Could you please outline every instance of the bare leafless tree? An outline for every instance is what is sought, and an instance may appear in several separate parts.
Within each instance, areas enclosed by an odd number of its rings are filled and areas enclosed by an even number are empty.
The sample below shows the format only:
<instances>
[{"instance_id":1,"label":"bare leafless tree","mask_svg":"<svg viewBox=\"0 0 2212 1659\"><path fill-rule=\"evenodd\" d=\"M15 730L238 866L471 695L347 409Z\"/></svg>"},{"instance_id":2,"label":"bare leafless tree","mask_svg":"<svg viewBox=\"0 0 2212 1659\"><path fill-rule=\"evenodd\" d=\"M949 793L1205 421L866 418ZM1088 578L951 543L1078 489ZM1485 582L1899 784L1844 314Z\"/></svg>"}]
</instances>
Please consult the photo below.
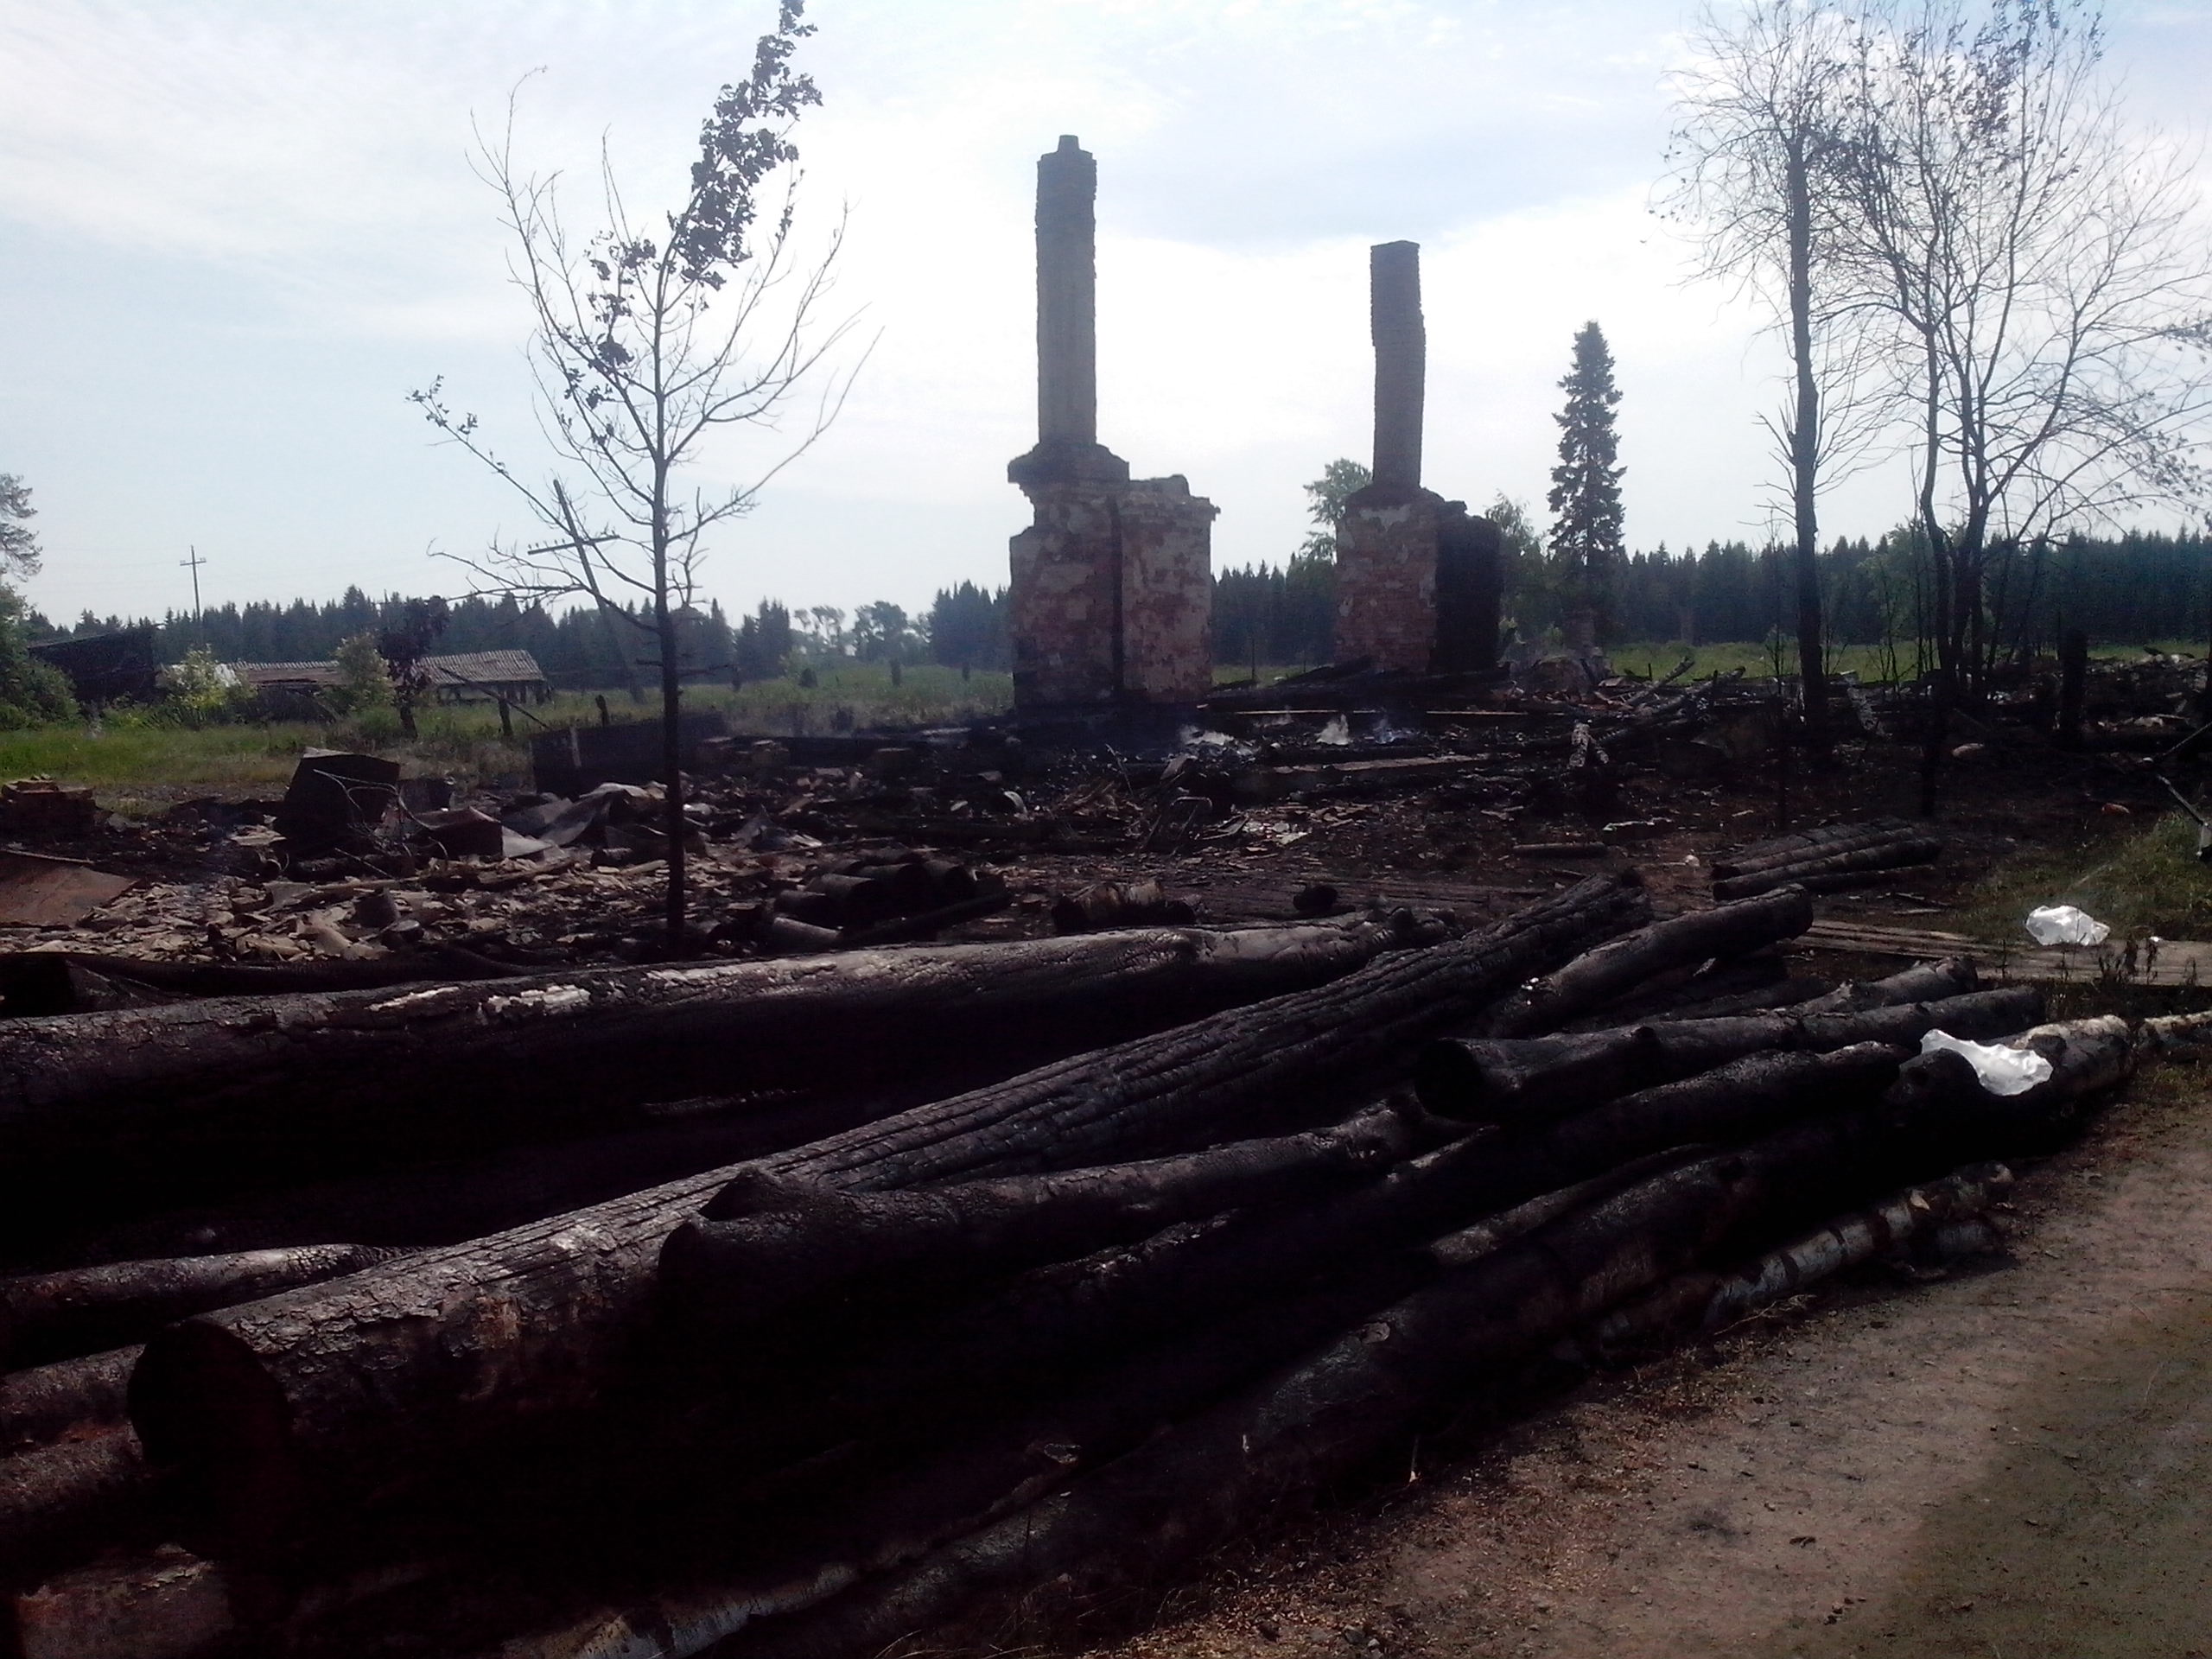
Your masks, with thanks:
<instances>
[{"instance_id":1,"label":"bare leafless tree","mask_svg":"<svg viewBox=\"0 0 2212 1659\"><path fill-rule=\"evenodd\" d=\"M1883 416L1861 270L1843 253L1853 239L1834 174L1844 157L1855 31L1840 11L1797 0L1759 0L1738 14L1706 10L1691 39L1692 66L1679 76L1677 119L1668 153L1671 172L1660 211L1695 238L1704 274L1734 278L1764 306L1788 348L1792 395L1766 422L1787 484L1782 493L1794 532L1793 583L1806 738L1816 755L1830 749L1823 618L1818 570L1818 495L1867 454Z\"/></svg>"},{"instance_id":2,"label":"bare leafless tree","mask_svg":"<svg viewBox=\"0 0 2212 1659\"><path fill-rule=\"evenodd\" d=\"M2155 137L2131 131L2102 67L2100 18L2088 0L1997 0L1981 11L1962 0L1867 0L1854 37L1844 183L1864 288L1894 319L1894 389L1916 424L1916 520L1934 561L1932 626L1942 702L1980 696L1994 647L1985 600L1990 561L2048 536L2111 520L2122 511L2200 500L2209 480L2202 461L2212 387L2212 246L2196 219L2185 161Z\"/></svg>"},{"instance_id":3,"label":"bare leafless tree","mask_svg":"<svg viewBox=\"0 0 2212 1659\"><path fill-rule=\"evenodd\" d=\"M600 225L580 238L561 214L557 176L528 173L514 158L514 100L496 143L478 133L478 172L498 194L512 244L510 275L529 300L539 427L555 461L543 478L528 476L490 446L473 415L454 413L438 383L410 395L434 426L512 485L549 536L461 558L483 590L536 602L583 596L651 642L660 685L667 864L665 917L671 951L683 948L686 899L679 624L695 596L709 532L749 512L766 482L822 435L839 410L860 363L836 364L854 319L830 315L830 278L842 240L842 224L817 254L804 258L793 231L798 176L791 130L820 93L790 60L812 27L802 22L804 0L781 0L775 29L760 38L749 78L723 87L702 130L688 195L658 227L633 215L602 150ZM718 433L737 427L771 435L770 452L739 484L705 485L699 474L728 460L706 452Z\"/></svg>"}]
</instances>

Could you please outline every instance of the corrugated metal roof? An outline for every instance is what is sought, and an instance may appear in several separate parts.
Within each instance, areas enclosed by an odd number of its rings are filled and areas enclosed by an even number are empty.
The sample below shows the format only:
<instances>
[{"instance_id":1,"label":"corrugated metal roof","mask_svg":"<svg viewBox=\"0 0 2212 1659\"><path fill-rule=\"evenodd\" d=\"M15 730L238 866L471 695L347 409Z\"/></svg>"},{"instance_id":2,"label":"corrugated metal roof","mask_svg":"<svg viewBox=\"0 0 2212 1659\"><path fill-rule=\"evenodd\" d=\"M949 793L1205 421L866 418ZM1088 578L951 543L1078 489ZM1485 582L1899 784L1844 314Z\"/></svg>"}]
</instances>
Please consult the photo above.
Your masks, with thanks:
<instances>
[{"instance_id":1,"label":"corrugated metal roof","mask_svg":"<svg viewBox=\"0 0 2212 1659\"><path fill-rule=\"evenodd\" d=\"M472 681L490 684L543 682L544 675L531 652L521 650L503 650L429 657L423 659L435 677L454 683Z\"/></svg>"}]
</instances>

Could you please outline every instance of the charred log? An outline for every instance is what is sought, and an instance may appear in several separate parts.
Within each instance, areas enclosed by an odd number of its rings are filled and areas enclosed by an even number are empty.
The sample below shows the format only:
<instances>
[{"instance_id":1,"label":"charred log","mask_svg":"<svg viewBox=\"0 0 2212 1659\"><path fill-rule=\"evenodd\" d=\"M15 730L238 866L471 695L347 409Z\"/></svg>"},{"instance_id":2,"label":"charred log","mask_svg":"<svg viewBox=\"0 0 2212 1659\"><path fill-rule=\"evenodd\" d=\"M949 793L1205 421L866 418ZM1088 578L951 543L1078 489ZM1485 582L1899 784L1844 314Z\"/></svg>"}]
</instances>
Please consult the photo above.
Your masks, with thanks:
<instances>
[{"instance_id":1,"label":"charred log","mask_svg":"<svg viewBox=\"0 0 2212 1659\"><path fill-rule=\"evenodd\" d=\"M1811 905L1803 893L1784 893L1671 918L1600 944L1511 996L1482 1020L1483 1034L1505 1038L1548 1030L1672 968L1717 957L1740 956L1805 931L1812 920Z\"/></svg>"},{"instance_id":2,"label":"charred log","mask_svg":"<svg viewBox=\"0 0 2212 1659\"><path fill-rule=\"evenodd\" d=\"M519 977L530 972L454 944L373 958L263 964L181 962L91 952L29 951L0 954L0 1011L9 1015L52 1015L155 1006L182 998L281 995L376 988L399 984Z\"/></svg>"},{"instance_id":3,"label":"charred log","mask_svg":"<svg viewBox=\"0 0 2212 1659\"><path fill-rule=\"evenodd\" d=\"M1808 892L1831 891L1861 883L1888 870L1936 862L1941 856L1944 843L1938 838L1904 833L1847 850L1834 852L1758 872L1715 880L1713 889L1716 900L1740 900L1792 884L1802 886Z\"/></svg>"},{"instance_id":4,"label":"charred log","mask_svg":"<svg viewBox=\"0 0 2212 1659\"><path fill-rule=\"evenodd\" d=\"M1121 1580L1173 1569L1252 1522L1264 1509L1356 1470L1434 1411L1477 1374L1528 1353L1711 1250L1764 1197L1765 1172L1755 1159L1728 1154L1668 1173L1567 1218L1390 1306L1313 1357L1016 1514L937 1551L890 1579L867 1583L811 1611L747 1628L722 1650L748 1659L869 1653L902 1635L940 1623L980 1596L1059 1577Z\"/></svg>"},{"instance_id":5,"label":"charred log","mask_svg":"<svg viewBox=\"0 0 2212 1659\"><path fill-rule=\"evenodd\" d=\"M150 1504L154 1484L135 1435L125 1427L88 1439L53 1443L0 1459L0 1581L26 1582L75 1555L119 1538Z\"/></svg>"},{"instance_id":6,"label":"charred log","mask_svg":"<svg viewBox=\"0 0 2212 1659\"><path fill-rule=\"evenodd\" d=\"M1933 1002L1980 989L1979 974L1971 958L1954 957L1917 964L1881 979L1846 983L1827 996L1805 1006L1805 1013L1836 1013L1917 1002Z\"/></svg>"},{"instance_id":7,"label":"charred log","mask_svg":"<svg viewBox=\"0 0 2212 1659\"><path fill-rule=\"evenodd\" d=\"M127 1379L142 1351L135 1346L0 1374L0 1455L64 1440L79 1440L125 1424Z\"/></svg>"},{"instance_id":8,"label":"charred log","mask_svg":"<svg viewBox=\"0 0 2212 1659\"><path fill-rule=\"evenodd\" d=\"M1861 823L1827 825L1755 843L1726 858L1713 861L1710 867L1715 877L1724 879L1753 874L1866 846L1919 835L1921 831L1907 821L1891 817Z\"/></svg>"},{"instance_id":9,"label":"charred log","mask_svg":"<svg viewBox=\"0 0 2212 1659\"><path fill-rule=\"evenodd\" d=\"M761 1177L740 1178L671 1236L660 1257L661 1281L672 1296L721 1326L735 1325L862 1276L927 1274L941 1294L950 1274L965 1280L1090 1254L1179 1223L1242 1205L1311 1199L1379 1171L1409 1150L1411 1133L1401 1113L1376 1108L1334 1128L1138 1163L889 1192L844 1192Z\"/></svg>"},{"instance_id":10,"label":"charred log","mask_svg":"<svg viewBox=\"0 0 2212 1659\"><path fill-rule=\"evenodd\" d=\"M759 1487L739 1485L704 1508L685 1506L685 1530L700 1529L716 1541L711 1550L688 1551L679 1537L671 1546L688 1570L672 1571L663 1556L657 1578L689 1586L626 1598L531 1639L549 1652L590 1654L620 1652L654 1659L697 1653L760 1620L812 1606L868 1576L899 1568L942 1542L1035 1502L1084 1469L1110 1460L1278 1366L1288 1363L1448 1269L1464 1268L1541 1227L1618 1192L1629 1180L1608 1179L1545 1198L1319 1288L1237 1310L1193 1334L1086 1374L1070 1394L1025 1407L944 1445L940 1431L886 1471L879 1452L845 1481L810 1479L797 1500L774 1503L772 1524L763 1527ZM734 1539L747 1567L734 1574L726 1564ZM655 1497L666 1499L666 1476L655 1476Z\"/></svg>"},{"instance_id":11,"label":"charred log","mask_svg":"<svg viewBox=\"0 0 2212 1659\"><path fill-rule=\"evenodd\" d=\"M1084 1045L1335 978L1409 938L1386 926L1308 925L1230 932L1166 930L1062 940L928 947L830 957L614 969L414 989L218 1001L0 1024L0 1208L11 1231L78 1222L81 1207L115 1214L188 1180L211 1198L219 1192L626 1126L640 1100L911 1077L982 1043L1020 1047L1028 1064Z\"/></svg>"},{"instance_id":12,"label":"charred log","mask_svg":"<svg viewBox=\"0 0 2212 1659\"><path fill-rule=\"evenodd\" d=\"M450 1249L431 1251L351 1276L327 1292L315 1287L186 1321L156 1336L131 1379L131 1416L156 1460L183 1468L215 1512L248 1535L288 1526L305 1491L390 1473L396 1457L431 1458L439 1446L496 1437L531 1413L589 1403L645 1324L659 1248L678 1224L741 1172L725 1171L667 1185ZM1192 1144L1310 1112L1328 1090L1407 1062L1419 1040L1468 1018L1507 988L1640 918L1642 891L1615 880L1594 879L1454 944L1376 963L1343 985L1292 994L1232 1017L1213 1016L1157 1039L1110 1048L760 1161L762 1172L861 1191L1053 1168Z\"/></svg>"},{"instance_id":13,"label":"charred log","mask_svg":"<svg viewBox=\"0 0 2212 1659\"><path fill-rule=\"evenodd\" d=\"M1714 1332L1854 1266L1891 1255L1956 1222L1979 1216L2010 1190L2013 1176L2002 1164L1983 1164L1938 1181L1909 1189L1882 1203L1849 1213L1730 1271L1697 1271L1680 1277L1605 1315L1577 1339L1575 1346L1587 1358L1608 1363L1654 1349L1690 1332Z\"/></svg>"},{"instance_id":14,"label":"charred log","mask_svg":"<svg viewBox=\"0 0 2212 1659\"><path fill-rule=\"evenodd\" d=\"M1520 1120L1531 1115L1554 1119L1635 1090L1676 1081L1763 1051L1823 1052L1860 1043L1915 1045L1928 1030L1942 1029L1961 1038L1985 1039L2021 1028L2043 1013L2042 994L2030 988L2011 988L1926 1003L1832 1014L1789 1011L1647 1024L1608 1032L1527 1039L1441 1039L1425 1049L1415 1073L1422 1103L1430 1111L1468 1122Z\"/></svg>"},{"instance_id":15,"label":"charred log","mask_svg":"<svg viewBox=\"0 0 2212 1659\"><path fill-rule=\"evenodd\" d=\"M185 1317L347 1274L390 1258L395 1252L339 1243L296 1249L113 1263L60 1272L0 1279L0 1355L10 1367L29 1366L141 1341L155 1329Z\"/></svg>"}]
</instances>

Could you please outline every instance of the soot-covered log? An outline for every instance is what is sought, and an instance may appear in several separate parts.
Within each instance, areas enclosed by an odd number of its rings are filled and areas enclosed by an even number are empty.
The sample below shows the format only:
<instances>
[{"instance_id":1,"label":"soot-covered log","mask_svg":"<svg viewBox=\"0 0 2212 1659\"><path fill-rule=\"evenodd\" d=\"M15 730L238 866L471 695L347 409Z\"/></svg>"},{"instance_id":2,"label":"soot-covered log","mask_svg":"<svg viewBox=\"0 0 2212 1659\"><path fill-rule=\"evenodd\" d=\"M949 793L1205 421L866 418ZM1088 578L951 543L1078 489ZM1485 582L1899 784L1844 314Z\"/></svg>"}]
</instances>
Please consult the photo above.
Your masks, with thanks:
<instances>
[{"instance_id":1,"label":"soot-covered log","mask_svg":"<svg viewBox=\"0 0 2212 1659\"><path fill-rule=\"evenodd\" d=\"M1731 855L1711 861L1713 876L1723 879L1758 874L1864 846L1918 835L1923 832L1905 820L1891 817L1863 822L1827 825L1754 843Z\"/></svg>"},{"instance_id":2,"label":"soot-covered log","mask_svg":"<svg viewBox=\"0 0 2212 1659\"><path fill-rule=\"evenodd\" d=\"M156 1486L136 1437L127 1427L118 1427L88 1438L53 1442L0 1459L0 1583L32 1581L40 1573L105 1543L118 1541L129 1526L147 1511Z\"/></svg>"},{"instance_id":3,"label":"soot-covered log","mask_svg":"<svg viewBox=\"0 0 2212 1659\"><path fill-rule=\"evenodd\" d=\"M298 1286L328 1280L390 1258L397 1252L337 1243L305 1248L111 1263L47 1274L0 1278L0 1357L11 1370L136 1343L160 1326L209 1309L238 1304Z\"/></svg>"},{"instance_id":4,"label":"soot-covered log","mask_svg":"<svg viewBox=\"0 0 2212 1659\"><path fill-rule=\"evenodd\" d=\"M438 1446L499 1436L524 1415L591 1402L645 1325L660 1245L691 1211L744 1171L727 1170L684 1179L495 1236L181 1323L152 1338L131 1382L131 1416L154 1459L180 1467L204 1501L239 1532L266 1537L289 1525L305 1491L372 1478L435 1456ZM760 1172L862 1191L1047 1169L1151 1154L1310 1119L1333 1091L1407 1065L1421 1040L1467 1020L1510 987L1643 918L1640 887L1596 877L1459 942L1377 961L1338 985L1320 987L1069 1061L757 1162Z\"/></svg>"},{"instance_id":5,"label":"soot-covered log","mask_svg":"<svg viewBox=\"0 0 2212 1659\"><path fill-rule=\"evenodd\" d=\"M882 1190L981 1175L1076 1166L1198 1139L1217 1140L1306 1117L1347 1090L1392 1083L1404 1077L1427 1037L1471 1022L1513 986L1645 919L1649 906L1634 877L1595 876L1452 944L1376 963L1342 981L1046 1066L1001 1085L979 1090L761 1160L766 1173L863 1190Z\"/></svg>"},{"instance_id":6,"label":"soot-covered log","mask_svg":"<svg viewBox=\"0 0 2212 1659\"><path fill-rule=\"evenodd\" d=\"M1486 1014L1480 1022L1483 1035L1510 1038L1548 1030L1671 969L1717 957L1738 957L1804 931L1813 921L1810 900L1802 893L1779 892L1765 897L1674 917L1606 942L1518 991Z\"/></svg>"},{"instance_id":7,"label":"soot-covered log","mask_svg":"<svg viewBox=\"0 0 2212 1659\"><path fill-rule=\"evenodd\" d=\"M1863 884L1891 869L1936 862L1942 855L1943 841L1921 834L1903 834L1846 850L1831 852L1756 873L1714 880L1713 890L1717 900L1738 900L1793 884L1803 887L1808 892L1833 891Z\"/></svg>"},{"instance_id":8,"label":"soot-covered log","mask_svg":"<svg viewBox=\"0 0 2212 1659\"><path fill-rule=\"evenodd\" d=\"M181 998L277 995L374 988L409 983L524 977L532 970L494 961L459 945L442 946L371 959L257 964L181 962L92 952L29 950L0 954L0 1012L10 1016L53 1015L158 1005Z\"/></svg>"},{"instance_id":9,"label":"soot-covered log","mask_svg":"<svg viewBox=\"0 0 2212 1659\"><path fill-rule=\"evenodd\" d=\"M1378 1181L1307 1208L1235 1216L1167 1230L1128 1249L1035 1273L964 1309L932 1315L925 1326L863 1348L831 1372L784 1391L773 1372L743 1371L738 1385L760 1420L748 1435L752 1455L764 1464L799 1455L849 1436L914 1426L971 1408L982 1378L1007 1393L1042 1387L1134 1346L1156 1342L1307 1280L1468 1224L1474 1219L1680 1146L1735 1144L1809 1118L1866 1109L1897 1081L1904 1049L1862 1044L1828 1054L1759 1054L1680 1084L1653 1089L1523 1135L1487 1130L1402 1165ZM1979 1095L1965 1062L1948 1054L1929 1070L1942 1089L1923 1088L1900 1104L1900 1116L1939 1118L1969 1109Z\"/></svg>"},{"instance_id":10,"label":"soot-covered log","mask_svg":"<svg viewBox=\"0 0 2212 1659\"><path fill-rule=\"evenodd\" d=\"M1141 1162L885 1192L849 1192L760 1175L741 1177L670 1237L660 1259L664 1290L705 1322L733 1327L860 1277L927 1275L940 1293L948 1274L966 1280L1078 1256L1151 1234L1176 1223L1248 1205L1303 1201L1377 1173L1409 1152L1414 1136L1402 1112L1386 1107L1370 1109L1338 1126Z\"/></svg>"},{"instance_id":11,"label":"soot-covered log","mask_svg":"<svg viewBox=\"0 0 2212 1659\"><path fill-rule=\"evenodd\" d=\"M943 1541L1037 1501L1084 1468L1094 1467L1320 1345L1446 1271L1464 1268L1568 1213L1597 1203L1630 1184L1634 1177L1592 1182L1544 1197L1413 1251L1380 1258L1342 1279L1235 1310L1171 1342L1088 1368L1067 1393L985 1416L957 1434L928 1433L906 1452L876 1450L845 1476L812 1474L763 1512L756 1486L732 1483L716 1502L719 1471L685 1467L679 1452L677 1467L710 1489L704 1499L678 1496L679 1534L654 1552L653 1581L663 1587L606 1602L527 1639L526 1651L664 1659L702 1652L757 1620L806 1609L863 1579L898 1568ZM635 1462L651 1497L670 1503L670 1465L648 1454Z\"/></svg>"},{"instance_id":12,"label":"soot-covered log","mask_svg":"<svg viewBox=\"0 0 2212 1659\"><path fill-rule=\"evenodd\" d=\"M1970 994L1938 1001L1844 1013L1808 1013L1796 1009L1717 1018L1647 1023L1605 1032L1521 1039L1444 1039L1425 1049L1414 1075L1422 1103L1429 1110L1465 1122L1503 1121L1533 1116L1555 1119L1624 1093L1678 1080L1763 1051L1822 1052L1864 1042L1913 1045L1928 1031L1938 1029L1970 1039L1987 1039L2038 1021L2044 1009L2040 991L2023 987Z\"/></svg>"},{"instance_id":13,"label":"soot-covered log","mask_svg":"<svg viewBox=\"0 0 2212 1659\"><path fill-rule=\"evenodd\" d=\"M1797 1118L1842 1110L1887 1088L1910 1050L1891 1045L1862 1042L1827 1052L1756 1052L1689 1077L1641 1090L1576 1113L1541 1130L1532 1143L1573 1171L1617 1155L1617 1148L1653 1144L1731 1143Z\"/></svg>"},{"instance_id":14,"label":"soot-covered log","mask_svg":"<svg viewBox=\"0 0 2212 1659\"><path fill-rule=\"evenodd\" d=\"M134 1346L0 1374L0 1455L66 1439L83 1439L124 1424L127 1379L142 1350Z\"/></svg>"},{"instance_id":15,"label":"soot-covered log","mask_svg":"<svg viewBox=\"0 0 2212 1659\"><path fill-rule=\"evenodd\" d=\"M652 1126L521 1147L150 1213L118 1224L54 1231L18 1253L24 1268L356 1242L376 1247L416 1249L456 1244L782 1149L850 1127L898 1103L902 1096L867 1089L815 1096L797 1093L671 1103L645 1111Z\"/></svg>"},{"instance_id":16,"label":"soot-covered log","mask_svg":"<svg viewBox=\"0 0 2212 1659\"><path fill-rule=\"evenodd\" d=\"M1669 1171L1567 1217L1371 1316L1317 1354L1158 1436L1140 1449L889 1576L867 1581L812 1611L748 1627L720 1649L734 1659L819 1659L874 1652L892 1640L943 1622L982 1595L1020 1591L1065 1575L1083 1585L1169 1573L1248 1526L1265 1510L1359 1469L1447 1403L1479 1375L1511 1365L1617 1303L1701 1259L1762 1205L1771 1173L1758 1156L1727 1153Z\"/></svg>"},{"instance_id":17,"label":"soot-covered log","mask_svg":"<svg viewBox=\"0 0 2212 1659\"><path fill-rule=\"evenodd\" d=\"M1834 987L1827 982L1792 980L1788 962L1778 950L1768 948L1745 956L1703 963L1688 972L1662 975L1637 991L1611 999L1586 1014L1559 1022L1555 1029L1566 1032L1606 1029L1645 1020L1693 1015L1719 1001L1730 1012L1789 1005L1825 994Z\"/></svg>"},{"instance_id":18,"label":"soot-covered log","mask_svg":"<svg viewBox=\"0 0 2212 1659\"><path fill-rule=\"evenodd\" d=\"M1970 957L1952 957L1917 963L1878 980L1849 982L1803 1007L1808 1013L1834 1013L1920 1002L1936 1001L1980 989L1978 969Z\"/></svg>"},{"instance_id":19,"label":"soot-covered log","mask_svg":"<svg viewBox=\"0 0 2212 1659\"><path fill-rule=\"evenodd\" d=\"M1955 1222L1980 1215L2010 1192L2014 1178L2003 1164L1984 1162L1935 1182L1907 1189L1880 1203L1840 1216L1731 1270L1694 1269L1609 1313L1573 1341L1577 1351L1592 1360L1611 1363L1694 1333L1717 1332L1853 1267L1897 1253Z\"/></svg>"},{"instance_id":20,"label":"soot-covered log","mask_svg":"<svg viewBox=\"0 0 2212 1659\"><path fill-rule=\"evenodd\" d=\"M197 1183L205 1195L586 1132L637 1122L639 1102L907 1077L992 1045L1035 1062L1073 1048L1337 978L1389 948L1438 936L1361 921L1232 931L1160 930L1064 939L905 948L828 957L611 969L410 989L237 999L0 1023L0 1230L25 1232L80 1219L86 1207L111 1214Z\"/></svg>"}]
</instances>

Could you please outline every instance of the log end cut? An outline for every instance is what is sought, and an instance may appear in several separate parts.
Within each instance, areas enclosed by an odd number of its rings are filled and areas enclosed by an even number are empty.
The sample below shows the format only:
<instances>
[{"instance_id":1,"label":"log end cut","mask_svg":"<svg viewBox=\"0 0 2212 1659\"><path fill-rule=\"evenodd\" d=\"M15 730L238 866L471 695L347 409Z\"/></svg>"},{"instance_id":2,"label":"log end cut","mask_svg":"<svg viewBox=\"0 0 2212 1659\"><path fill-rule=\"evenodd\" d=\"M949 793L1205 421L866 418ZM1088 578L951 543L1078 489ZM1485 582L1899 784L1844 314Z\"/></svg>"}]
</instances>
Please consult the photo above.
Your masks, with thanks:
<instances>
[{"instance_id":1,"label":"log end cut","mask_svg":"<svg viewBox=\"0 0 2212 1659\"><path fill-rule=\"evenodd\" d=\"M269 1544L281 1537L303 1486L288 1403L281 1389L249 1344L219 1325L192 1319L170 1327L150 1339L130 1376L128 1391L129 1414L151 1465L175 1478L190 1514L204 1517L226 1537L244 1544Z\"/></svg>"}]
</instances>

